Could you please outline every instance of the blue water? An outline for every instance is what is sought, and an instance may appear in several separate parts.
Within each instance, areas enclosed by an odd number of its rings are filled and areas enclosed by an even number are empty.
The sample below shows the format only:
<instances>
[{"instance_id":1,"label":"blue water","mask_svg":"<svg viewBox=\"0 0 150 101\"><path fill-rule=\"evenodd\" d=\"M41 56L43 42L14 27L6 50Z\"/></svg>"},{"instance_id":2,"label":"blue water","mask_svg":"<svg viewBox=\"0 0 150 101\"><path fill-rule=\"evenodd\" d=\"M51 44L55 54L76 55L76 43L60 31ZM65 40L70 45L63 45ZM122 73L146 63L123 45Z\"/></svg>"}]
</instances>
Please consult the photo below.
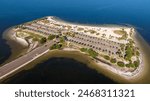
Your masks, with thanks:
<instances>
[{"instance_id":1,"label":"blue water","mask_svg":"<svg viewBox=\"0 0 150 101\"><path fill-rule=\"evenodd\" d=\"M64 20L65 20L78 23L99 24L116 24L125 25L127 24L135 26L140 33L146 41L150 44L150 0L0 0L0 63L7 59L10 54L10 49L8 45L7 46L5 40L2 39L2 35L3 31L12 26L19 24L39 18L45 16L56 16Z\"/></svg>"}]
</instances>

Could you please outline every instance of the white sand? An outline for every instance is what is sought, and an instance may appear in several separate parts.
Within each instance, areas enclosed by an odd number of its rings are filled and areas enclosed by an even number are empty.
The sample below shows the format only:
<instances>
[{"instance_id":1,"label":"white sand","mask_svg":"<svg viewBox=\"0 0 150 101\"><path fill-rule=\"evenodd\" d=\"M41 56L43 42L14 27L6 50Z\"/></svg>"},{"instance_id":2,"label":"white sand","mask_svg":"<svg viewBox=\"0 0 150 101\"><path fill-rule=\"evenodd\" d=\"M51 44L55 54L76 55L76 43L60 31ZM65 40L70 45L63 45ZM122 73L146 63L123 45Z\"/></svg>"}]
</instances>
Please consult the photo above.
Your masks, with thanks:
<instances>
[{"instance_id":1,"label":"white sand","mask_svg":"<svg viewBox=\"0 0 150 101\"><path fill-rule=\"evenodd\" d=\"M28 47L27 53L28 52L29 52L36 48L38 46L38 42L33 42L29 43L23 38L17 37L16 35L16 31L15 33L14 29L10 29L8 33L9 33L9 36L8 37L12 40L13 40L26 47Z\"/></svg>"},{"instance_id":2,"label":"white sand","mask_svg":"<svg viewBox=\"0 0 150 101\"><path fill-rule=\"evenodd\" d=\"M53 23L58 24L64 26L71 26L73 31L78 32L83 32L83 33L88 35L89 36L97 37L112 41L119 43L123 43L124 44L128 42L125 40L119 40L115 38L121 37L121 35L115 34L114 31L117 30L122 30L122 28L126 31L128 35L129 35L131 28L127 27L115 26L104 26L106 27L102 26L94 26L90 25L92 26L78 24L74 24L63 21L58 20L60 21L55 20L55 18L50 16L49 18L48 16L48 20L52 23L50 24L51 23L46 23L46 24L42 22L39 21L38 23L45 24L45 25L52 26ZM92 34L89 32L80 31L76 30L79 28L84 28L86 30L94 30L97 32L93 34ZM102 34L106 34L105 38L102 37ZM111 36L115 37L111 39L108 38ZM96 35L96 33L99 33L99 35Z\"/></svg>"},{"instance_id":3,"label":"white sand","mask_svg":"<svg viewBox=\"0 0 150 101\"><path fill-rule=\"evenodd\" d=\"M20 38L16 36L16 33L12 27L10 30L9 28L8 34L9 32L8 36L10 39L15 41L22 45L27 47L28 45L27 41L24 39Z\"/></svg>"}]
</instances>

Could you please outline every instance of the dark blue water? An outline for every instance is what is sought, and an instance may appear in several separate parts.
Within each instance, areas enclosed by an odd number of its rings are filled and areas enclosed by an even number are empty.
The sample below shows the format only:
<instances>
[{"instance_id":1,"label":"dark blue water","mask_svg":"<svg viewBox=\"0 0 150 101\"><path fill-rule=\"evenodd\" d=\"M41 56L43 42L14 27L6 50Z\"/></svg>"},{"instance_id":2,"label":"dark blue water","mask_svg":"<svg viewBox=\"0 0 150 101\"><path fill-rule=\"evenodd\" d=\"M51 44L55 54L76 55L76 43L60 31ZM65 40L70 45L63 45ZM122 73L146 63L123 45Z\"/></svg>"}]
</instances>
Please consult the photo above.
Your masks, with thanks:
<instances>
[{"instance_id":1,"label":"dark blue water","mask_svg":"<svg viewBox=\"0 0 150 101\"><path fill-rule=\"evenodd\" d=\"M24 22L39 18L45 16L56 16L64 20L80 23L97 24L118 24L125 25L127 24L135 26L146 41L150 44L150 8L149 3L150 5L150 0L0 0L0 62L2 62L7 59L10 54L11 54L10 51L9 46L5 44L5 40L1 39L2 33L3 31L11 26L18 24L24 23Z\"/></svg>"},{"instance_id":2,"label":"dark blue water","mask_svg":"<svg viewBox=\"0 0 150 101\"><path fill-rule=\"evenodd\" d=\"M42 84L40 83L49 84L85 84L112 84L117 83L108 78L103 75L101 75L94 70L93 70L89 68L84 64L78 62L72 59L64 58L53 58L43 63L38 64L36 67L30 70L23 71L12 77L6 82L3 83L20 84Z\"/></svg>"},{"instance_id":3,"label":"dark blue water","mask_svg":"<svg viewBox=\"0 0 150 101\"><path fill-rule=\"evenodd\" d=\"M150 8L149 3L150 5L150 0L0 0L0 33L1 33L7 28L14 25L18 24L35 19L41 17L51 15L56 16L69 21L81 23L102 24L128 24L136 26L141 34L148 43L150 43ZM1 39L0 41L0 52L4 57L9 55L11 53L7 51L5 50L8 50L8 45L7 47Z\"/></svg>"}]
</instances>

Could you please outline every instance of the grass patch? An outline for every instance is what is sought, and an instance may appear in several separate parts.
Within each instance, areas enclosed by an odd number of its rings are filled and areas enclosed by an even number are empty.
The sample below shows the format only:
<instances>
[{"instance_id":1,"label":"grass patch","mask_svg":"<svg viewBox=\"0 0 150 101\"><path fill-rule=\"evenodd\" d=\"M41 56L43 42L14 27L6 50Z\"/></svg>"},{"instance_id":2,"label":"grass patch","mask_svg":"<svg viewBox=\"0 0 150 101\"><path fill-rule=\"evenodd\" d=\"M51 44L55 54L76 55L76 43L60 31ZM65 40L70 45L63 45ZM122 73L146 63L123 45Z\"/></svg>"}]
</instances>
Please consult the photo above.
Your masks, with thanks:
<instances>
[{"instance_id":1,"label":"grass patch","mask_svg":"<svg viewBox=\"0 0 150 101\"><path fill-rule=\"evenodd\" d=\"M34 40L32 41L39 41L44 37L42 35L36 34L32 32L25 31L19 30L21 31L17 31L17 35L16 33L17 37L23 37L29 39L30 38Z\"/></svg>"},{"instance_id":2,"label":"grass patch","mask_svg":"<svg viewBox=\"0 0 150 101\"><path fill-rule=\"evenodd\" d=\"M89 31L92 35L93 34L97 32L94 30L88 30L88 33Z\"/></svg>"},{"instance_id":3,"label":"grass patch","mask_svg":"<svg viewBox=\"0 0 150 101\"><path fill-rule=\"evenodd\" d=\"M115 30L114 33L119 35L123 35L117 39L119 40L123 40L127 39L128 35L126 31L123 29L121 30Z\"/></svg>"},{"instance_id":4,"label":"grass patch","mask_svg":"<svg viewBox=\"0 0 150 101\"><path fill-rule=\"evenodd\" d=\"M81 31L83 31L85 29L80 27L76 30Z\"/></svg>"},{"instance_id":5,"label":"grass patch","mask_svg":"<svg viewBox=\"0 0 150 101\"><path fill-rule=\"evenodd\" d=\"M128 33L127 32L123 30L114 30L114 33L119 35L123 35Z\"/></svg>"}]
</instances>

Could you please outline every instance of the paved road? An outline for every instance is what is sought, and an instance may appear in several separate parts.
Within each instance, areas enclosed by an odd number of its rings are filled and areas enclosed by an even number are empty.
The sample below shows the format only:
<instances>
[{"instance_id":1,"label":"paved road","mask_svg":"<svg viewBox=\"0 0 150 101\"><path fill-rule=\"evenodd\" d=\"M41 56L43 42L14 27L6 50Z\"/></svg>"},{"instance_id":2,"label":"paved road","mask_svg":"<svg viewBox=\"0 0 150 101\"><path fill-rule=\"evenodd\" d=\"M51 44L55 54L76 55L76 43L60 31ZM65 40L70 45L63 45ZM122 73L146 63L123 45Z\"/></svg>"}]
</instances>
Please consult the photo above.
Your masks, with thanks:
<instances>
[{"instance_id":1,"label":"paved road","mask_svg":"<svg viewBox=\"0 0 150 101\"><path fill-rule=\"evenodd\" d=\"M51 41L42 46L37 48L34 50L19 58L1 67L0 68L0 80L14 72L19 69L31 62L35 59L39 57L45 53L48 52L49 47L53 45L55 42L53 41Z\"/></svg>"}]
</instances>

